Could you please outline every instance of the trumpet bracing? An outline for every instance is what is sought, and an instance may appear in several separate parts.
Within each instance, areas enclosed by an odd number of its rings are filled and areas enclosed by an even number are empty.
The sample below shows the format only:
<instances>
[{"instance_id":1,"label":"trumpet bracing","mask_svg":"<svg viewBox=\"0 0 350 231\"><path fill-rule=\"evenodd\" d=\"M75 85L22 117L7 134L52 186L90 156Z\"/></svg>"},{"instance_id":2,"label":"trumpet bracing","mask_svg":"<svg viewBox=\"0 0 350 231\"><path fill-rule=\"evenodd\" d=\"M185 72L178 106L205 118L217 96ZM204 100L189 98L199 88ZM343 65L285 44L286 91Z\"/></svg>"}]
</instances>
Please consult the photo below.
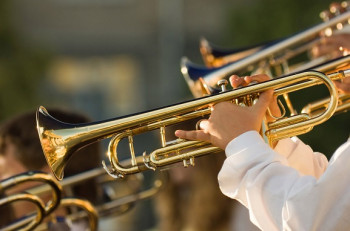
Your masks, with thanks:
<instances>
[{"instance_id":1,"label":"trumpet bracing","mask_svg":"<svg viewBox=\"0 0 350 231\"><path fill-rule=\"evenodd\" d=\"M83 124L70 124L59 121L49 115L44 107L40 107L37 112L37 128L39 136L46 159L53 172L58 179L62 179L65 165L75 151L93 142L112 137L110 141L107 154L111 165L110 169L104 168L114 177L122 177L127 174L134 174L149 169L153 169L183 161L184 165L193 164L195 157L219 151L220 149L205 142L195 141L187 141L179 139L171 142L166 142L165 131L166 126L177 124L190 119L201 118L211 113L211 106L222 101L231 101L267 90L273 89L276 96L321 84L325 85L329 91L330 97L328 108L320 115L311 117L306 114L300 114L284 118L280 118L268 124L265 134L270 142L283 138L305 133L309 131L316 125L325 121L333 115L337 106L337 91L332 81L350 76L350 69L326 75L316 71L307 71L286 76L238 89L225 91L215 95L211 95L181 103L145 112L98 122ZM133 136L159 128L162 147L149 154L144 153L143 158L134 154ZM131 162L128 166L122 166L118 160L117 148L119 141L126 137L129 142Z\"/></svg>"}]
</instances>

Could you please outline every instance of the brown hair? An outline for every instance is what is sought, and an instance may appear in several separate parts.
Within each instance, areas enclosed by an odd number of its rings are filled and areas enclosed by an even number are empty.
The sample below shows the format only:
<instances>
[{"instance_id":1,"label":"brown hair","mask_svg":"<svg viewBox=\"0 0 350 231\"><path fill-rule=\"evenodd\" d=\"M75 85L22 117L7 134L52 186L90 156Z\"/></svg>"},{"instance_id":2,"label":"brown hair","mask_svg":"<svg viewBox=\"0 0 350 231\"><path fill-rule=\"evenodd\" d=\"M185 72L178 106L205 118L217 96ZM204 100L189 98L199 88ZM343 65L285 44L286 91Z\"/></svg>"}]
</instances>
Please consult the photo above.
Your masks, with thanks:
<instances>
[{"instance_id":1,"label":"brown hair","mask_svg":"<svg viewBox=\"0 0 350 231\"><path fill-rule=\"evenodd\" d=\"M1 125L0 130L0 154L3 154L9 143L13 144L16 148L15 156L18 161L29 170L41 170L47 164L41 147L36 128L36 116L35 111L31 111L12 118ZM97 142L78 151L78 153L72 157L65 170L65 176L71 176L100 166L100 148ZM91 120L87 117L79 113L73 113L64 111L60 109L48 109L48 112L57 119L69 123L85 123ZM87 199L93 202L96 202L96 191L95 187L90 187L93 185L91 181L87 181L80 185L74 187L73 190L76 196Z\"/></svg>"}]
</instances>

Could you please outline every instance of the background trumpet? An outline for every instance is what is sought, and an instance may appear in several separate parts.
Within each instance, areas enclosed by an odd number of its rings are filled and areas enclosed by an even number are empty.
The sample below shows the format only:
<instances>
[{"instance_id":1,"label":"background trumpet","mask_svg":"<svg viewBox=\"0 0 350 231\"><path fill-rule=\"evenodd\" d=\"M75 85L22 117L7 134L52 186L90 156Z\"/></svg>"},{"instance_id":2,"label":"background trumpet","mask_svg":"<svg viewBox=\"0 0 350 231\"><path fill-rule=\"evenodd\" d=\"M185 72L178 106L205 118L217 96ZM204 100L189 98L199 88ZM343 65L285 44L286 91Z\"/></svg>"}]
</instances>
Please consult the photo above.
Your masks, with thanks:
<instances>
[{"instance_id":1,"label":"background trumpet","mask_svg":"<svg viewBox=\"0 0 350 231\"><path fill-rule=\"evenodd\" d=\"M62 194L61 196L62 189L58 182L53 178L49 175L44 173L38 172L28 172L11 177L0 182L1 195L5 195L7 190L9 189L28 182L42 182L50 186L50 190L52 194L51 200L45 205L44 201L39 197L37 195L24 193L18 193L13 195L9 195L4 197L0 200L0 206L2 206L19 201L29 201L36 206L37 211L36 215L28 217L20 222L13 225L8 230L20 228L24 230L30 230L34 228L40 224L45 217L49 215L59 206L61 200Z\"/></svg>"},{"instance_id":2,"label":"background trumpet","mask_svg":"<svg viewBox=\"0 0 350 231\"><path fill-rule=\"evenodd\" d=\"M0 207L21 201L28 201L35 205L36 213L27 217L24 217L14 223L8 223L6 227L2 227L1 230L31 230L35 228L35 230L47 230L49 225L54 225L57 223L62 223L62 221L56 221L58 215L55 214L58 209L69 208L70 212L63 216L59 216L59 220L70 221L66 224L87 218L89 231L97 230L99 218L111 215L117 215L128 211L134 203L154 196L159 190L163 184L160 180L155 180L152 187L141 191L133 192L129 195L117 198L111 194L115 184L124 184L122 187L125 187L126 181L120 182L113 181L111 186L105 179L100 180L103 187L111 187L107 190L110 199L102 204L94 205L85 199L75 198L72 194L70 198L62 198L63 191L65 191L65 196L69 195L69 188L77 184L82 184L91 178L106 178L107 175L103 168L95 169L72 176L65 179L59 184L52 176L45 173L33 172L29 172L14 176L5 180L1 181L0 186L1 191L4 196L0 200ZM22 192L13 194L5 195L6 191L21 184L34 181L37 182L43 182L46 184L26 189L26 193ZM142 175L138 174L136 178L132 176L131 184L135 185L135 181L142 181ZM52 194L49 201L46 206L42 196L48 193Z\"/></svg>"},{"instance_id":3,"label":"background trumpet","mask_svg":"<svg viewBox=\"0 0 350 231\"><path fill-rule=\"evenodd\" d=\"M298 71L306 70L323 63L331 58L327 56L317 58L307 57L306 53L310 52L313 47L320 42L320 38L324 36L330 36L338 30L341 30L348 25L348 21L350 17L350 13L345 6L341 12L333 13L334 17L328 17L326 21L322 23L280 41L269 43L262 47L258 45L253 49L247 49L249 55L244 55L243 57L232 62L224 63L213 68L208 68L195 65L186 58L181 59L181 71L192 93L196 97L210 93L202 85L203 80L210 87L214 87L219 80L226 78L233 74L244 75L256 73L264 73L275 77ZM203 48L200 50L208 50Z\"/></svg>"},{"instance_id":4,"label":"background trumpet","mask_svg":"<svg viewBox=\"0 0 350 231\"><path fill-rule=\"evenodd\" d=\"M98 184L97 187L102 187L106 198L102 203L94 205L96 209L98 216L101 217L112 215L118 215L127 211L131 208L132 204L145 199L152 198L160 190L164 183L158 179L155 179L151 188L141 190L140 187L143 182L144 178L142 174L136 174L126 179L126 181L116 181L108 175L103 168L97 168L65 178L60 184L63 190L69 196L74 196L74 194L70 195L70 188L75 185L83 184L90 179L97 179ZM31 194L36 195L40 195L51 191L50 187L44 185L32 188L27 191ZM126 187L130 189L128 195L122 196L118 196L118 192L114 192L122 187ZM81 217L81 215L74 214L70 216L75 218ZM125 164L130 160L125 160L120 163Z\"/></svg>"},{"instance_id":5,"label":"background trumpet","mask_svg":"<svg viewBox=\"0 0 350 231\"><path fill-rule=\"evenodd\" d=\"M48 230L48 224L57 218L55 214L58 208L69 207L78 207L82 209L81 215L88 217L89 230L93 231L97 230L98 220L97 212L91 203L86 200L75 198L62 198L62 194L63 190L61 185L50 175L42 172L28 172L13 176L0 182L0 188L3 196L0 200L0 207L6 205L10 206L19 201L28 201L35 205L36 213L28 215L6 225L6 227L1 227L1 230L34 230ZM37 182L44 183L44 185L34 187L26 190L26 192L11 193L7 195L7 191L20 185L28 183L29 182ZM51 197L47 203L45 201L40 195L44 193L51 193ZM47 189L43 191L34 190L43 187Z\"/></svg>"},{"instance_id":6,"label":"background trumpet","mask_svg":"<svg viewBox=\"0 0 350 231\"><path fill-rule=\"evenodd\" d=\"M221 67L230 63L232 63L260 51L278 43L286 39L279 39L261 44L245 47L238 49L231 49L220 47L210 42L206 38L201 38L200 41L200 49L199 49L206 67L212 68L215 67ZM344 1L340 3L332 3L329 8L329 10L325 10L320 13L320 16L324 22L328 22L331 19L349 10L349 1ZM329 36L335 33L341 32L345 30L346 24L339 23L333 28L328 28L325 30L320 32L320 37L325 36ZM303 52L307 52L309 56L311 56L310 52L312 48L312 43L304 45L302 49L294 50L293 55L297 55ZM279 57L281 60L287 58L287 53L284 54L286 55Z\"/></svg>"}]
</instances>

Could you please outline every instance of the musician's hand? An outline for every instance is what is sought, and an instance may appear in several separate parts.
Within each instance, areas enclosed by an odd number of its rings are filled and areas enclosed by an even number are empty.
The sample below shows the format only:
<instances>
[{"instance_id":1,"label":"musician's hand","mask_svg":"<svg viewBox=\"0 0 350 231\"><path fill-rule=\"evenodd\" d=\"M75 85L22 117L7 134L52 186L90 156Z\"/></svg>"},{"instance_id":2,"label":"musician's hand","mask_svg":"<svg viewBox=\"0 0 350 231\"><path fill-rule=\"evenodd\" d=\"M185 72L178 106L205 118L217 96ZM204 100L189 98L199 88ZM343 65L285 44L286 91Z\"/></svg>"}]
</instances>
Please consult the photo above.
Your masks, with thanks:
<instances>
[{"instance_id":1,"label":"musician's hand","mask_svg":"<svg viewBox=\"0 0 350 231\"><path fill-rule=\"evenodd\" d=\"M241 86L246 86L253 82L263 82L267 81L271 79L268 75L263 74L259 74L257 75L241 77L240 77L236 75L232 75L229 80L230 80L231 86L235 89ZM272 101L269 106L269 109L271 113L274 117L279 117L281 116L281 112L279 107L278 106L277 102L277 98L278 97L274 96ZM268 114L267 115L267 121L270 122L275 120Z\"/></svg>"},{"instance_id":2,"label":"musician's hand","mask_svg":"<svg viewBox=\"0 0 350 231\"><path fill-rule=\"evenodd\" d=\"M341 56L346 55L349 53L350 49L350 34L344 33L340 34L335 34L329 37L325 37L321 39L319 44L317 46L313 47L311 51L311 55L314 57L318 57L326 55L328 55L332 58L340 57Z\"/></svg>"},{"instance_id":3,"label":"musician's hand","mask_svg":"<svg viewBox=\"0 0 350 231\"><path fill-rule=\"evenodd\" d=\"M208 120L202 120L200 123L201 130L186 131L182 130L178 130L174 133L177 137L190 140L196 140L209 142L220 148L225 149L228 143L233 139L247 131L253 130L260 131L263 118L265 115L268 105L271 103L273 92L274 91L270 90L261 94L257 103L251 107L243 107L227 102L223 102L216 104L213 108L211 115Z\"/></svg>"},{"instance_id":4,"label":"musician's hand","mask_svg":"<svg viewBox=\"0 0 350 231\"><path fill-rule=\"evenodd\" d=\"M339 82L340 81L336 81L334 82L340 93L349 94L350 94L350 77L346 77L348 78L343 79L343 81Z\"/></svg>"}]
</instances>

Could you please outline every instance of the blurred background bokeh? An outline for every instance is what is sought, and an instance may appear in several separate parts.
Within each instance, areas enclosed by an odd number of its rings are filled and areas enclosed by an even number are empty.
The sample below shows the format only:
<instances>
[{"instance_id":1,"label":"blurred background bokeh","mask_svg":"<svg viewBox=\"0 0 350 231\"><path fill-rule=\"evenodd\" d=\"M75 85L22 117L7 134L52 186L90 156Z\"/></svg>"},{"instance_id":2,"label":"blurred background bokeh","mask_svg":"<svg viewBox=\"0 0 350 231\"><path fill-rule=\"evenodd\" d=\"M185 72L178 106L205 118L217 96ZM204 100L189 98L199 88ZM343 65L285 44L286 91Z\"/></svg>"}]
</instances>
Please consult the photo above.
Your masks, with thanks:
<instances>
[{"instance_id":1,"label":"blurred background bokeh","mask_svg":"<svg viewBox=\"0 0 350 231\"><path fill-rule=\"evenodd\" d=\"M36 108L40 105L61 107L70 110L86 113L94 120L101 120L160 107L193 98L180 71L180 58L185 56L195 63L203 64L199 51L199 38L204 37L215 44L229 48L240 48L292 35L321 22L319 12L329 8L330 0L282 0L218 0L214 1L206 0L67 0L1 0L0 7L0 121L7 119L16 114ZM349 114L345 113L334 117L301 138L316 150L329 155L349 137ZM151 210L140 214L138 221L140 230L152 228L156 224ZM150 136L140 141L147 146L159 141ZM297 104L303 105L307 100L297 98Z\"/></svg>"}]
</instances>

